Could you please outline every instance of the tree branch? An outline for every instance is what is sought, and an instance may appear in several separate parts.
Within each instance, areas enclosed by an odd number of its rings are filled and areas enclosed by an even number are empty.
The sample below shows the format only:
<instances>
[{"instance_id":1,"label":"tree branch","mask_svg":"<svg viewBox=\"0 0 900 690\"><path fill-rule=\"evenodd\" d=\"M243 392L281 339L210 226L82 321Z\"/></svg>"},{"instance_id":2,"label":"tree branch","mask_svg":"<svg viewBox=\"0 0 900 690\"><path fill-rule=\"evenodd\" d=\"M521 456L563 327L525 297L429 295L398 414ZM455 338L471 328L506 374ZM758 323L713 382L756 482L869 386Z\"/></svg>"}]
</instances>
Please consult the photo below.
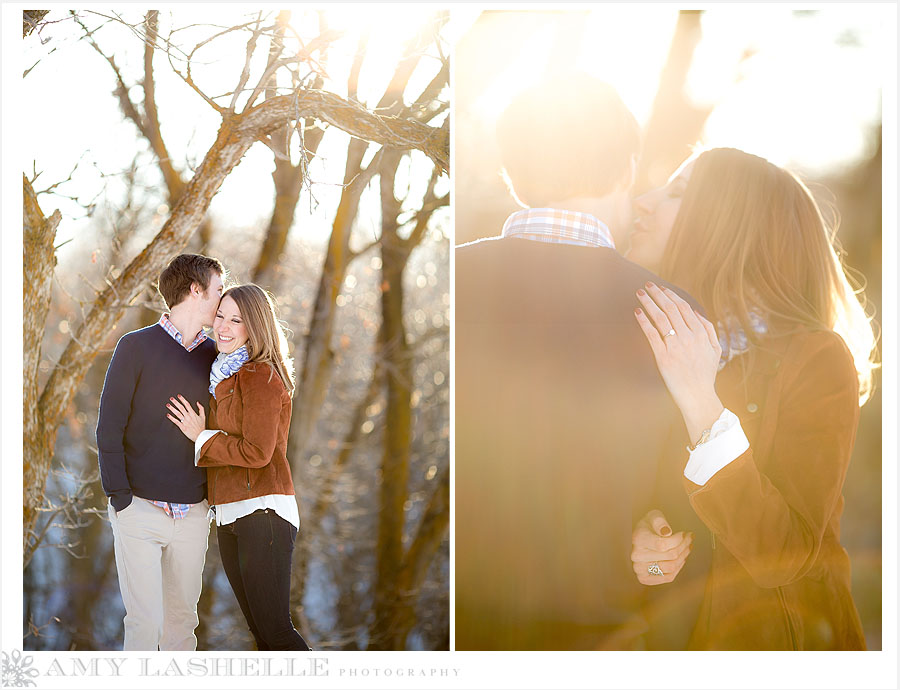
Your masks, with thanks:
<instances>
[{"instance_id":1,"label":"tree branch","mask_svg":"<svg viewBox=\"0 0 900 690\"><path fill-rule=\"evenodd\" d=\"M449 493L449 466L445 466L441 473L411 544L406 553L401 571L401 581L406 590L401 592L401 596L416 597L427 572L428 566L448 527L450 510Z\"/></svg>"},{"instance_id":2,"label":"tree branch","mask_svg":"<svg viewBox=\"0 0 900 690\"><path fill-rule=\"evenodd\" d=\"M146 39L144 45L144 76L142 85L144 93L144 110L146 117L146 127L142 132L149 142L155 154L167 188L169 201L172 205L180 197L185 185L180 175L175 169L171 162L167 148L162 137L156 102L155 85L152 62L155 49L157 36L158 14L157 10L149 10L146 16Z\"/></svg>"},{"instance_id":3,"label":"tree branch","mask_svg":"<svg viewBox=\"0 0 900 690\"><path fill-rule=\"evenodd\" d=\"M370 36L370 30L367 28L360 37L356 53L352 64L348 80L348 97L351 101L358 102L358 86L362 65L366 55L367 47Z\"/></svg>"},{"instance_id":4,"label":"tree branch","mask_svg":"<svg viewBox=\"0 0 900 690\"><path fill-rule=\"evenodd\" d=\"M84 36L97 53L107 61L116 76L117 86L114 92L126 117L134 123L143 136L153 143L147 126L128 93L128 87L125 83L121 73L113 57L105 53L96 41L93 36L97 29L90 31L73 11L73 19L85 32Z\"/></svg>"},{"instance_id":5,"label":"tree branch","mask_svg":"<svg viewBox=\"0 0 900 690\"><path fill-rule=\"evenodd\" d=\"M398 63L394 73L382 97L378 103L376 110L385 110L390 114L397 115L404 109L403 102L403 94L415 69L421 58L422 52L432 38L424 27L411 38L406 47L403 58Z\"/></svg>"},{"instance_id":6,"label":"tree branch","mask_svg":"<svg viewBox=\"0 0 900 690\"><path fill-rule=\"evenodd\" d=\"M27 37L38 26L45 15L49 13L49 10L23 10L23 38Z\"/></svg>"},{"instance_id":7,"label":"tree branch","mask_svg":"<svg viewBox=\"0 0 900 690\"><path fill-rule=\"evenodd\" d=\"M233 93L233 96L228 109L234 112L237 100L241 93L249 78L250 69L253 53L255 52L257 40L262 32L257 28L252 31L247 43L244 66L237 85ZM259 85L246 105L250 106L258 93ZM257 21L261 20L262 13L260 11ZM260 80L260 84L266 78L264 74L264 78ZM270 54L270 67L271 65L271 52Z\"/></svg>"},{"instance_id":8,"label":"tree branch","mask_svg":"<svg viewBox=\"0 0 900 690\"><path fill-rule=\"evenodd\" d=\"M437 181L440 176L440 171L436 168L434 170L420 208L415 215L416 224L407 239L402 241L402 244L407 251L411 252L413 248L419 244L423 237L430 219L435 210L449 205L449 193L441 197L435 197L435 189Z\"/></svg>"},{"instance_id":9,"label":"tree branch","mask_svg":"<svg viewBox=\"0 0 900 690\"><path fill-rule=\"evenodd\" d=\"M445 62L440 70L416 100L408 107L403 110L400 114L401 117L414 117L425 122L433 117L437 108L433 104L445 87L449 85L449 64Z\"/></svg>"},{"instance_id":10,"label":"tree branch","mask_svg":"<svg viewBox=\"0 0 900 690\"><path fill-rule=\"evenodd\" d=\"M430 126L417 121L378 115L357 104L326 91L310 89L298 91L295 95L285 95L266 100L243 115L235 130L241 133L251 132L254 137L270 133L286 122L302 117L314 117L338 128L357 138L401 150L417 149L421 151L430 158L445 172L449 172L449 127L445 125L440 128Z\"/></svg>"}]
</instances>

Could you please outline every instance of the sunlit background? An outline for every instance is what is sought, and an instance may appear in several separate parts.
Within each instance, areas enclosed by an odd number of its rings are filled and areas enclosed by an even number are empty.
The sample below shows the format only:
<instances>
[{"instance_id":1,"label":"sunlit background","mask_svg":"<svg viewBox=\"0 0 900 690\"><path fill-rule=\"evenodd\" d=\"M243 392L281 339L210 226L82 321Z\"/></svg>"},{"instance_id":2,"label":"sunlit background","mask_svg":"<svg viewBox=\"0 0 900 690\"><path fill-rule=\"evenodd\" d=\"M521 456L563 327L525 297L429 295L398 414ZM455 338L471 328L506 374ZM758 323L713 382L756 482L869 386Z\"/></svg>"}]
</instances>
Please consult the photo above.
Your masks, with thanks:
<instances>
[{"instance_id":1,"label":"sunlit background","mask_svg":"<svg viewBox=\"0 0 900 690\"><path fill-rule=\"evenodd\" d=\"M698 108L713 108L703 127L702 140L712 146L724 144L757 152L780 166L792 164L816 175L855 162L871 150L871 137L864 131L880 124L880 97L883 51L892 35L883 21L883 11L869 5L845 5L821 11L765 6L737 10L728 8L704 10L695 37L697 41L685 83L685 97ZM514 94L547 69L552 59L559 59L559 27L564 25L569 33L564 47L574 66L614 85L639 122L648 122L679 14L678 8L632 6L572 13L569 17L523 12L514 19L495 20L517 22L517 30L495 34L492 53L501 63L501 70L483 72L482 79L491 82L465 110L489 127ZM459 87L466 93L473 85L461 74Z\"/></svg>"},{"instance_id":2,"label":"sunlit background","mask_svg":"<svg viewBox=\"0 0 900 690\"><path fill-rule=\"evenodd\" d=\"M33 182L44 216L59 208L63 218L56 235L57 265L41 360L42 386L97 293L151 241L172 213L158 162L147 140L123 113L110 60L115 62L132 102L142 107L144 70L143 9L123 7L76 11L54 9L22 44L24 77L18 88L30 131L42 132L20 148L20 167ZM384 368L373 388L374 368L390 357L378 342L387 263L379 245L384 220L379 176L373 176L355 207L349 249L358 253L339 277L333 333L327 343L324 397L309 437L288 448L303 522L294 554L293 621L316 649L358 649L371 645L376 618L374 596L382 453L389 429ZM244 65L250 31L224 31L265 17L271 27L280 10L290 12L284 43L297 52L327 35L329 48L301 67L319 73L322 89L348 99L348 79L356 55L365 50L355 99L371 110L376 107L415 34L426 37L402 93L403 105L410 105L439 73L447 58L447 17L428 5L409 7L341 6L318 10L299 5L267 9L221 4L188 6L159 12L159 37L174 49L154 53L153 70L161 133L175 168L187 182L216 138L222 117L174 72L186 73L185 55L191 53L191 76L200 91L227 108ZM60 429L45 497L57 506L86 483L92 494L76 502L76 512L41 516L37 529L54 520L43 543L24 573L24 648L29 649L121 649L123 611L113 564L111 531L103 518L105 500L98 480L95 432L98 400L112 348L123 333L158 320L162 304L149 289L119 323L82 383ZM409 477L402 507L403 545L409 547L438 484L446 483L449 460L449 210L446 201L431 211L425 231L404 260L402 320L410 359ZM276 265L259 282L272 291L288 328L299 381L309 334L316 326L313 311L344 181L351 136L329 125L309 166L286 246ZM250 282L273 211L275 158L270 148L256 142L218 190L208 210L209 238L196 233L187 249L221 258L233 282ZM423 576L408 635L392 644L411 649L449 649L449 541L445 530ZM218 559L212 529L200 607L199 650L251 649L252 643ZM401 201L398 238L409 239L435 166L429 158L414 150L399 163L393 193ZM265 69L269 38L262 35L250 66L250 89ZM447 198L450 177L443 173L434 184L433 196ZM425 122L439 128L450 114L446 106ZM362 163L378 163L379 145L369 145ZM288 150L293 166L301 161L296 133ZM434 103L450 101L448 86L434 95ZM291 81L281 76L279 93L289 93ZM237 96L237 111L246 103L247 91ZM89 44L87 32L104 54Z\"/></svg>"},{"instance_id":3,"label":"sunlit background","mask_svg":"<svg viewBox=\"0 0 900 690\"><path fill-rule=\"evenodd\" d=\"M641 124L647 128L662 87L678 91L679 101L661 104L659 116L674 137L682 139L668 145L683 151L691 144L740 147L789 168L814 181L842 175L873 158L880 145L881 99L886 47L895 39L884 9L871 5L837 5L819 10L795 10L775 5L712 8L682 15L676 7L642 4L581 12L486 11L458 44L455 114L459 119L456 154L461 168L457 181L489 202L503 203L495 185L483 186L482 182L500 174L493 128L498 115L514 94L557 65L575 66L612 84ZM477 230L464 214L456 229L456 243L491 234L482 216ZM644 186L662 184L681 159L654 162ZM460 194L459 213L479 206L470 194ZM671 76L661 80L665 68ZM474 173L479 182L468 183ZM470 157L469 145L478 151Z\"/></svg>"},{"instance_id":4,"label":"sunlit background","mask_svg":"<svg viewBox=\"0 0 900 690\"><path fill-rule=\"evenodd\" d=\"M707 6L707 10L683 11L674 6L639 3L560 11L487 11L475 19L455 49L455 245L498 234L507 215L517 208L502 179L494 132L497 117L516 92L556 69L576 67L613 84L644 130L644 144L635 193L663 184L695 145L736 147L760 155L799 174L828 208L836 208L841 220L838 235L849 265L863 275L870 312L881 322L881 158L882 92L896 35L895 16L885 5L840 4L800 10L773 4ZM853 594L863 620L869 649L881 648L881 382L873 399L864 407L847 482L841 540L850 553L853 571Z\"/></svg>"},{"instance_id":5,"label":"sunlit background","mask_svg":"<svg viewBox=\"0 0 900 690\"><path fill-rule=\"evenodd\" d=\"M22 170L41 172L35 191L71 177L71 181L56 189L62 194L41 199L46 214L58 207L70 221L59 226L58 243L83 235L90 226L81 203L89 203L100 195L119 201L124 194L114 177L131 166L136 152L150 152L147 143L136 137L135 125L123 118L115 92L114 74L101 56L89 47L66 12L58 9L37 40L23 42L24 69L33 67L21 84L21 96L28 104L28 126L51 135L33 139L22 150ZM434 16L434 10L420 5L403 12L378 12L374 7L337 5L327 12L327 29L342 35L332 43L325 69L329 90L346 98L348 74L363 30L369 28L367 57L360 78L358 99L364 103L379 100L410 37ZM220 123L219 115L173 73L163 55L158 55L155 77L162 132L177 167L195 169L214 140ZM210 215L237 228L266 222L270 211L272 154L262 145L253 147L223 185L210 208ZM312 192L306 190L298 208L304 210L304 231L319 240L327 237L340 194L348 136L333 128L324 139L310 169L311 182L319 183ZM91 28L109 22L95 35L108 54L113 55L131 88L131 96L140 103L143 45L137 35L111 18L139 23L141 15L101 10L78 13ZM214 40L195 54L191 75L204 92L213 97L231 92L243 67L247 36L239 32ZM207 12L189 4L175 13L177 31L171 38L189 49L222 28L251 21L258 14L220 5L212 19ZM294 6L290 24L302 37L318 36L318 14ZM419 93L439 68L438 54L424 58L409 82L409 93ZM155 174L156 163L150 155L138 168L150 177ZM175 55L171 63L184 73L184 60ZM169 209L162 208L154 220L161 225ZM422 170L429 164L417 161ZM58 257L65 262L65 250Z\"/></svg>"}]
</instances>

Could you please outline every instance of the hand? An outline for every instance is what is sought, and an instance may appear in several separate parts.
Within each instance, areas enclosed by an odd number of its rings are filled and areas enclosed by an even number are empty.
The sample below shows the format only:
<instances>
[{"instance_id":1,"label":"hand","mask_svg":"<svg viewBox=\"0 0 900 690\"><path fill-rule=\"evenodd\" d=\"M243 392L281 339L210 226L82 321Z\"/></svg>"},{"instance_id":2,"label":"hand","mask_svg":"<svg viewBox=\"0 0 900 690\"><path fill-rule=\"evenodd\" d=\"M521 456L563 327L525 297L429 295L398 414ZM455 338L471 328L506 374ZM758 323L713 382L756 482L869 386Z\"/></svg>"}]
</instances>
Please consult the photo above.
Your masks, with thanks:
<instances>
[{"instance_id":1,"label":"hand","mask_svg":"<svg viewBox=\"0 0 900 690\"><path fill-rule=\"evenodd\" d=\"M635 309L635 316L650 345L662 377L684 419L692 445L696 443L704 430L710 428L724 409L715 391L715 380L721 355L721 348L713 325L673 291L648 282L645 290L638 290L637 296L644 309Z\"/></svg>"},{"instance_id":2,"label":"hand","mask_svg":"<svg viewBox=\"0 0 900 690\"><path fill-rule=\"evenodd\" d=\"M692 547L693 533L680 532L674 533L660 510L650 510L637 524L632 536L633 550L631 556L634 571L639 582L649 586L670 583L676 578L690 553ZM658 565L664 575L652 575L648 569L654 564Z\"/></svg>"},{"instance_id":3,"label":"hand","mask_svg":"<svg viewBox=\"0 0 900 690\"><path fill-rule=\"evenodd\" d=\"M179 394L178 399L170 398L170 402L166 406L170 412L166 417L171 421L193 442L206 427L205 411L201 404L197 402L197 408L198 412L194 413L187 400Z\"/></svg>"}]
</instances>

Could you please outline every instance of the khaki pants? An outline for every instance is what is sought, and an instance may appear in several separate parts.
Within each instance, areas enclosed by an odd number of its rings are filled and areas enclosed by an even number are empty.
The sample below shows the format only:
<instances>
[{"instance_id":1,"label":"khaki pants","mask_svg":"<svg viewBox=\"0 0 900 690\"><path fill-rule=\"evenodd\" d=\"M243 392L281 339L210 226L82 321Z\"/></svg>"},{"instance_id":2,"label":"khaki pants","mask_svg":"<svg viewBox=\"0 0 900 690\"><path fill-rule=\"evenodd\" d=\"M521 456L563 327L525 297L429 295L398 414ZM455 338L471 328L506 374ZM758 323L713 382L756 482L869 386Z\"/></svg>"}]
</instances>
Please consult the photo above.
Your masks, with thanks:
<instances>
[{"instance_id":1,"label":"khaki pants","mask_svg":"<svg viewBox=\"0 0 900 690\"><path fill-rule=\"evenodd\" d=\"M197 611L209 534L208 504L206 499L192 507L185 518L173 519L161 508L135 495L132 503L118 514L110 503L108 511L114 537L115 558L120 588L126 612L124 620L124 651L171 650L196 651L197 641L194 631L199 623Z\"/></svg>"}]
</instances>

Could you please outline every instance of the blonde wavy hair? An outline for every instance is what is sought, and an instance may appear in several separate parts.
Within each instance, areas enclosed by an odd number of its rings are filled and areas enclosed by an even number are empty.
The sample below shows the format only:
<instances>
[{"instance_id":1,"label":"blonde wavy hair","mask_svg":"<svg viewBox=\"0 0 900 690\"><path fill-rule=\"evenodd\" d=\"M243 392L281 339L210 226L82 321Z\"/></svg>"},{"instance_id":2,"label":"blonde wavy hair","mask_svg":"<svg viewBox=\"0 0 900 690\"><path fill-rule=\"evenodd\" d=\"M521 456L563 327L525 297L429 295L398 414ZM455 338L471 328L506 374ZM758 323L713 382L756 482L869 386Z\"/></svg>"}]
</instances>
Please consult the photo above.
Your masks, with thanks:
<instances>
[{"instance_id":1,"label":"blonde wavy hair","mask_svg":"<svg viewBox=\"0 0 900 690\"><path fill-rule=\"evenodd\" d=\"M274 300L268 292L256 284L249 283L229 287L223 293L222 298L229 296L235 301L248 334L247 346L251 361L267 364L271 369L270 376L276 373L292 396L294 391L294 367L293 360L289 355L287 339L284 325L278 320Z\"/></svg>"},{"instance_id":2,"label":"blonde wavy hair","mask_svg":"<svg viewBox=\"0 0 900 690\"><path fill-rule=\"evenodd\" d=\"M836 237L836 223L827 223L810 190L794 174L762 158L736 149L717 148L695 153L692 171L659 270L661 276L687 290L703 305L712 321L733 330L740 327L754 345L761 345L761 337L752 329L750 311L760 312L767 324L769 336L805 329L827 329L840 334L851 353L859 376L860 406L870 397L874 386L874 369L878 367L877 338L872 317L867 314L863 287L855 281L843 263Z\"/></svg>"}]
</instances>

